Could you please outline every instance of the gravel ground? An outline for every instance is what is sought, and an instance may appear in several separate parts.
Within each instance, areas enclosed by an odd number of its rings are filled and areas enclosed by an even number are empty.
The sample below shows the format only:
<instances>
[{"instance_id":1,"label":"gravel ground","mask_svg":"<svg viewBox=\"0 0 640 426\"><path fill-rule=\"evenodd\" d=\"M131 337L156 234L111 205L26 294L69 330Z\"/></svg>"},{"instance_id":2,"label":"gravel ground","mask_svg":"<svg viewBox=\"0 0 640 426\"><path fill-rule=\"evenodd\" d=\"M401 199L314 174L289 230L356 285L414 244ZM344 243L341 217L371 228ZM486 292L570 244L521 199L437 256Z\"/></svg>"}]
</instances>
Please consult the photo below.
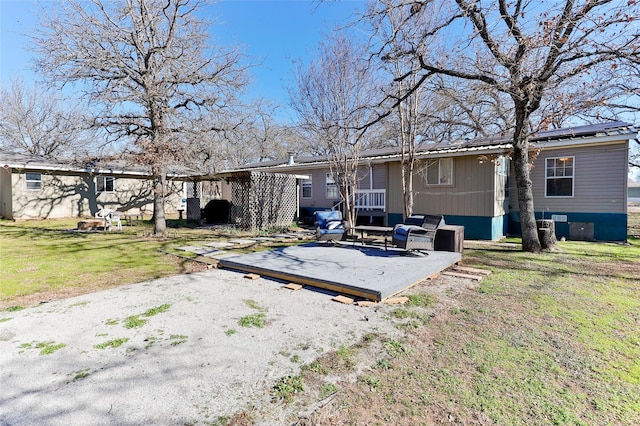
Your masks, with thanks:
<instances>
[{"instance_id":1,"label":"gravel ground","mask_svg":"<svg viewBox=\"0 0 640 426\"><path fill-rule=\"evenodd\" d=\"M372 332L391 337L399 333L384 316L393 307L365 308L333 302L328 294L306 289L294 291L283 288L283 283L265 279L247 280L242 273L225 270L210 271L170 277L43 304L17 312L0 312L0 425L122 425L215 424L221 416L229 416L251 407L268 407L272 385L285 375L298 374L302 365L312 361L324 353L354 343L366 334ZM262 328L240 326L241 317L264 314L266 325ZM262 424L279 423L262 419Z\"/></svg>"}]
</instances>

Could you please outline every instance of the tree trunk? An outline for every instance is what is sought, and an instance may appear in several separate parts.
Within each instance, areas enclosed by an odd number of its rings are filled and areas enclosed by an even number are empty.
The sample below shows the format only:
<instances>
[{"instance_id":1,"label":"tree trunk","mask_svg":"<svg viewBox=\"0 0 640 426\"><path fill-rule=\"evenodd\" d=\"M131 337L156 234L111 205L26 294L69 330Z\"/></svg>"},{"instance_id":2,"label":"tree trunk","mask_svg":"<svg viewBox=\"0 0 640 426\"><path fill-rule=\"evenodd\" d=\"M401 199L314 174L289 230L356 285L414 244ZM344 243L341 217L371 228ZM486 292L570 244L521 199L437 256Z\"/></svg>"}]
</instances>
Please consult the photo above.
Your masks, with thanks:
<instances>
[{"instance_id":1,"label":"tree trunk","mask_svg":"<svg viewBox=\"0 0 640 426\"><path fill-rule=\"evenodd\" d=\"M404 196L404 212L405 218L413 214L413 204L414 200L413 187L413 166L412 168L409 158L403 160L404 163L401 168L402 172L402 188Z\"/></svg>"},{"instance_id":2,"label":"tree trunk","mask_svg":"<svg viewBox=\"0 0 640 426\"><path fill-rule=\"evenodd\" d=\"M165 206L164 202L166 182L166 172L162 166L158 167L153 167L152 172L153 170L154 212L154 235L160 236L164 236L166 232Z\"/></svg>"},{"instance_id":3,"label":"tree trunk","mask_svg":"<svg viewBox=\"0 0 640 426\"><path fill-rule=\"evenodd\" d=\"M541 248L545 250L553 250L557 243L555 232L555 224L553 220L541 220L536 220L538 235L541 244Z\"/></svg>"},{"instance_id":4,"label":"tree trunk","mask_svg":"<svg viewBox=\"0 0 640 426\"><path fill-rule=\"evenodd\" d=\"M520 213L522 240L522 247L523 251L535 253L541 252L541 246L538 237L533 199L532 184L530 177L530 173L527 144L523 147L519 144L514 147L514 160L515 175L518 197L518 202Z\"/></svg>"}]
</instances>

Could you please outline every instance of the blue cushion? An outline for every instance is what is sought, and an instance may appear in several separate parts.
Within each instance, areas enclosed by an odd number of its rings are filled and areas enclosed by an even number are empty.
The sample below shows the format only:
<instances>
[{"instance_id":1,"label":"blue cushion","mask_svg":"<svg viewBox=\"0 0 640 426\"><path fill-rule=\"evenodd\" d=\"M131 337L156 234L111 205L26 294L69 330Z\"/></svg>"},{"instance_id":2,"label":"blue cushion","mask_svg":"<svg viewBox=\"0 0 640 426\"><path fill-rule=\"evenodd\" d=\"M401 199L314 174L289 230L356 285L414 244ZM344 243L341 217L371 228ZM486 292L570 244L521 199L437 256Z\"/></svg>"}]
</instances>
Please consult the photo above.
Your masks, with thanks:
<instances>
[{"instance_id":1,"label":"blue cushion","mask_svg":"<svg viewBox=\"0 0 640 426\"><path fill-rule=\"evenodd\" d=\"M405 239L410 230L424 230L422 227L413 225L401 225L397 227L396 227L394 231L394 237L398 238L399 237L403 237L400 239Z\"/></svg>"},{"instance_id":2,"label":"blue cushion","mask_svg":"<svg viewBox=\"0 0 640 426\"><path fill-rule=\"evenodd\" d=\"M342 219L340 211L336 210L329 211L317 211L314 213L315 217L315 226L319 227L322 229L326 229L329 222L336 221L341 222Z\"/></svg>"}]
</instances>

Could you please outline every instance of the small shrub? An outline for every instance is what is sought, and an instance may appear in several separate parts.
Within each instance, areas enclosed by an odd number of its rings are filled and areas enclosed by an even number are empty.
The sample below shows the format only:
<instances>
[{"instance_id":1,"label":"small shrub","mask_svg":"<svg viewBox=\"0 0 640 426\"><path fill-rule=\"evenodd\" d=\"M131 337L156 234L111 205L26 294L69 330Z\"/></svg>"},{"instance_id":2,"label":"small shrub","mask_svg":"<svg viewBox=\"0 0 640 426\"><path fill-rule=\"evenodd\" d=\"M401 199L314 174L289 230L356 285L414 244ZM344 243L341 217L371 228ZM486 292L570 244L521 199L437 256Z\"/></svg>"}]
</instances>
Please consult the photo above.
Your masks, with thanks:
<instances>
[{"instance_id":1,"label":"small shrub","mask_svg":"<svg viewBox=\"0 0 640 426\"><path fill-rule=\"evenodd\" d=\"M225 331L225 334L228 336L230 336L237 333L238 332L234 329L229 329Z\"/></svg>"}]
</instances>

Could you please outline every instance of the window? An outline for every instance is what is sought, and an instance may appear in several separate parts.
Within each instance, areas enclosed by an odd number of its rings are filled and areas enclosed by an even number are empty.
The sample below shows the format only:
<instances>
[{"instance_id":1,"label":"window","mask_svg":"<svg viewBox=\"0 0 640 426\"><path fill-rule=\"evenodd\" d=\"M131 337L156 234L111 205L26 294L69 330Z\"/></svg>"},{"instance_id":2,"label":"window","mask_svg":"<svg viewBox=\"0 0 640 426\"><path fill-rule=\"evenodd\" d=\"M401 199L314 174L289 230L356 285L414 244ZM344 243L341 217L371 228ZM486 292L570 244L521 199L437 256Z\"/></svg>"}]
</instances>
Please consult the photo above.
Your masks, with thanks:
<instances>
[{"instance_id":1,"label":"window","mask_svg":"<svg viewBox=\"0 0 640 426\"><path fill-rule=\"evenodd\" d=\"M503 179L504 185L504 198L497 198L500 199L506 199L510 197L510 179L509 175L510 167L510 159L502 155L498 160L497 169L497 173L499 177Z\"/></svg>"},{"instance_id":2,"label":"window","mask_svg":"<svg viewBox=\"0 0 640 426\"><path fill-rule=\"evenodd\" d=\"M42 178L41 173L31 173L27 172L26 175L26 189L29 191L38 191L42 190Z\"/></svg>"},{"instance_id":3,"label":"window","mask_svg":"<svg viewBox=\"0 0 640 426\"><path fill-rule=\"evenodd\" d=\"M427 185L453 185L453 158L446 158L444 159L429 160L427 164L426 181Z\"/></svg>"},{"instance_id":4,"label":"window","mask_svg":"<svg viewBox=\"0 0 640 426\"><path fill-rule=\"evenodd\" d=\"M115 192L115 178L108 176L97 176L96 179L96 190L98 193L103 192Z\"/></svg>"},{"instance_id":5,"label":"window","mask_svg":"<svg viewBox=\"0 0 640 426\"><path fill-rule=\"evenodd\" d=\"M302 194L302 198L312 198L312 180L310 179L303 179L301 183Z\"/></svg>"},{"instance_id":6,"label":"window","mask_svg":"<svg viewBox=\"0 0 640 426\"><path fill-rule=\"evenodd\" d=\"M573 197L574 173L574 157L563 157L559 158L546 158L546 197Z\"/></svg>"},{"instance_id":7,"label":"window","mask_svg":"<svg viewBox=\"0 0 640 426\"><path fill-rule=\"evenodd\" d=\"M329 199L339 199L340 197L339 193L338 188L333 177L330 173L326 173L326 198Z\"/></svg>"}]
</instances>

